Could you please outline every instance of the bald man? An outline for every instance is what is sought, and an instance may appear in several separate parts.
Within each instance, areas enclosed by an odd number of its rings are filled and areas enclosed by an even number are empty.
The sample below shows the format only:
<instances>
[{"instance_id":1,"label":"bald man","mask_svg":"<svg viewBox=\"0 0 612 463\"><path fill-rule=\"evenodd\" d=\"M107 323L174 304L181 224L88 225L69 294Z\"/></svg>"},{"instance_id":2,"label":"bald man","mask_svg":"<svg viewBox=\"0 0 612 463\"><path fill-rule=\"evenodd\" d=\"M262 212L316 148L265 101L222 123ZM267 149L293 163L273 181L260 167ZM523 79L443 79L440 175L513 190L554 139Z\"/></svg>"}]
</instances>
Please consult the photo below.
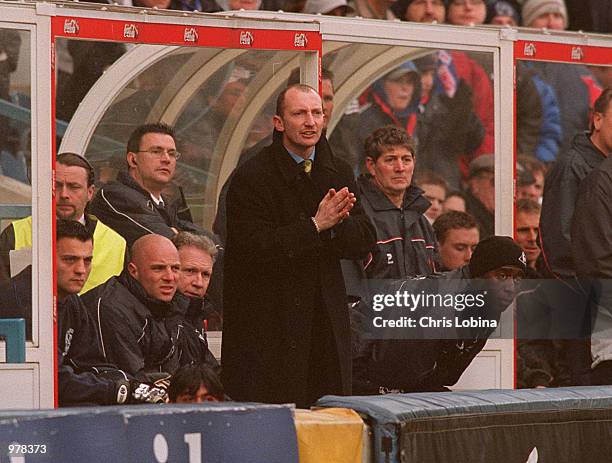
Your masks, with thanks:
<instances>
[{"instance_id":1,"label":"bald man","mask_svg":"<svg viewBox=\"0 0 612 463\"><path fill-rule=\"evenodd\" d=\"M160 373L172 374L182 365L207 363L214 367L216 363L208 350L206 338L186 321L185 316L189 307L189 299L177 292L180 267L179 253L173 243L167 238L160 235L150 234L137 239L131 247L131 259L125 271L84 295L83 299L100 328L103 352L107 361L115 364L125 371L141 380L152 381L160 377Z\"/></svg>"}]
</instances>

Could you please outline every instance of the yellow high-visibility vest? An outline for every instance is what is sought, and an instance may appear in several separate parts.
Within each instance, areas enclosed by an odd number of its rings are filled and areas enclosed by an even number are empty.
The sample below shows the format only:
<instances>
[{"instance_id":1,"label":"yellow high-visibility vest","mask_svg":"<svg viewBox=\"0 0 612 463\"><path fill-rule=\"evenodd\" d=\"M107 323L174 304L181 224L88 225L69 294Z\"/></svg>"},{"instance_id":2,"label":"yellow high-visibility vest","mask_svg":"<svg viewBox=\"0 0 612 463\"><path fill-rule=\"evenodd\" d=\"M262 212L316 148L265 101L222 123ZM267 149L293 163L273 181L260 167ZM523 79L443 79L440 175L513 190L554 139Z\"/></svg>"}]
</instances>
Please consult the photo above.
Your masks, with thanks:
<instances>
[{"instance_id":1,"label":"yellow high-visibility vest","mask_svg":"<svg viewBox=\"0 0 612 463\"><path fill-rule=\"evenodd\" d=\"M98 220L94 232L94 238L93 257L90 275L83 288L81 294L105 282L111 277L120 274L123 269L126 249L126 242L122 236ZM15 236L15 250L28 247L32 247L32 216L12 222Z\"/></svg>"}]
</instances>

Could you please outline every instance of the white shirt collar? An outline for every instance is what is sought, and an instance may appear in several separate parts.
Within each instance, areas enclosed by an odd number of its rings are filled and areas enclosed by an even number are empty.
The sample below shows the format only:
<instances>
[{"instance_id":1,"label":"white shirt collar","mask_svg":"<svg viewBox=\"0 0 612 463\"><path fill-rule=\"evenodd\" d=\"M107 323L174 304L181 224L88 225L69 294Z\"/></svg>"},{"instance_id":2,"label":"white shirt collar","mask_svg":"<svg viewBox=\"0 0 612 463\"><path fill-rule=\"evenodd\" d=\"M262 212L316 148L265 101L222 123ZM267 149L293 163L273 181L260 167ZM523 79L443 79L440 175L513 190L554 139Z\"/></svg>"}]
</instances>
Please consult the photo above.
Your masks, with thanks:
<instances>
[{"instance_id":1,"label":"white shirt collar","mask_svg":"<svg viewBox=\"0 0 612 463\"><path fill-rule=\"evenodd\" d=\"M165 205L163 199L160 194L159 198L155 197L151 192L150 195L153 200L157 206L159 206L164 207Z\"/></svg>"}]
</instances>

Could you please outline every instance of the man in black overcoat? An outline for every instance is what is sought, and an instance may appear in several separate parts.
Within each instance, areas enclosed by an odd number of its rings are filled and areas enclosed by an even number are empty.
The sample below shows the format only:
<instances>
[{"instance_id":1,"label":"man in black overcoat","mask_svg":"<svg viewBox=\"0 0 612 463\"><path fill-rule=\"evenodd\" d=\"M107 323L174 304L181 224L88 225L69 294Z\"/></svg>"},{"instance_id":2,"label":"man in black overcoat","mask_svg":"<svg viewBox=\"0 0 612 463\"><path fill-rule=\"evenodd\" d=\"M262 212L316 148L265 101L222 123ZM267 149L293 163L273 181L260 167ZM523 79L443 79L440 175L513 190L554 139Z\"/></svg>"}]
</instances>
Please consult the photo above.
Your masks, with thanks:
<instances>
[{"instance_id":1,"label":"man in black overcoat","mask_svg":"<svg viewBox=\"0 0 612 463\"><path fill-rule=\"evenodd\" d=\"M275 130L272 144L238 169L229 189L227 200L227 235L224 292L224 328L222 352L222 380L228 394L235 400L277 403L294 402L302 408L311 405L323 394L350 394L351 376L350 332L345 290L339 259L365 258L375 245L375 231L351 190L355 191L353 174L349 165L334 156L325 138L321 136L324 118L321 100L315 89L296 83L279 94L274 122Z\"/></svg>"}]
</instances>

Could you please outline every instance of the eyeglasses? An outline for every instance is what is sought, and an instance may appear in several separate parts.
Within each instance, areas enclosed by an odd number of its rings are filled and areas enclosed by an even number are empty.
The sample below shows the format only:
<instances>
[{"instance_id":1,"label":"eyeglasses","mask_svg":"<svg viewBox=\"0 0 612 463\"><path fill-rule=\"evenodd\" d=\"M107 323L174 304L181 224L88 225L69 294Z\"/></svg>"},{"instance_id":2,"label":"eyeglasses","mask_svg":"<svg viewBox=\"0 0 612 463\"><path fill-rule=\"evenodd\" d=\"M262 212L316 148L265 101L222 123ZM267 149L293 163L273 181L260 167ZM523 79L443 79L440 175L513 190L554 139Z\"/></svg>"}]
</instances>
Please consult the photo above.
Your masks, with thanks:
<instances>
[{"instance_id":1,"label":"eyeglasses","mask_svg":"<svg viewBox=\"0 0 612 463\"><path fill-rule=\"evenodd\" d=\"M181 158L181 153L174 149L167 149L159 147L153 147L146 150L139 150L136 152L143 152L148 153L160 159L165 153L172 159L177 160Z\"/></svg>"}]
</instances>

